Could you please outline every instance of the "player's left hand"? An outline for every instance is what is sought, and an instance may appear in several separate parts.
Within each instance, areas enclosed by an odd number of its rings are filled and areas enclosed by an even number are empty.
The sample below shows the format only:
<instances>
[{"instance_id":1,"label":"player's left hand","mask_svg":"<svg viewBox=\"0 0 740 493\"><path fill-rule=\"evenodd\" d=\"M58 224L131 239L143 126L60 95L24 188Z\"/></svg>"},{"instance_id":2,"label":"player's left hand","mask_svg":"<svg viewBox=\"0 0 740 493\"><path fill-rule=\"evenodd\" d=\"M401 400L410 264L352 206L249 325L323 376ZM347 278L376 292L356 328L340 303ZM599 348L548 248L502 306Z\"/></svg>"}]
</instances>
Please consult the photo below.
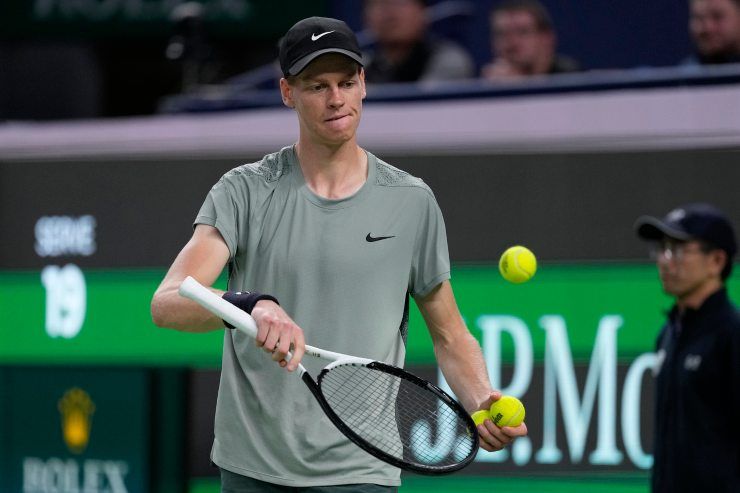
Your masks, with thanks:
<instances>
[{"instance_id":1,"label":"player's left hand","mask_svg":"<svg viewBox=\"0 0 740 493\"><path fill-rule=\"evenodd\" d=\"M487 451L492 452L501 450L513 442L515 438L528 435L528 431L525 423L523 421L518 427L506 427L500 428L489 419L487 419L477 427L480 439L480 447ZM502 394L497 391L493 391L489 396L481 405L478 409L489 409L493 402L501 398Z\"/></svg>"}]
</instances>

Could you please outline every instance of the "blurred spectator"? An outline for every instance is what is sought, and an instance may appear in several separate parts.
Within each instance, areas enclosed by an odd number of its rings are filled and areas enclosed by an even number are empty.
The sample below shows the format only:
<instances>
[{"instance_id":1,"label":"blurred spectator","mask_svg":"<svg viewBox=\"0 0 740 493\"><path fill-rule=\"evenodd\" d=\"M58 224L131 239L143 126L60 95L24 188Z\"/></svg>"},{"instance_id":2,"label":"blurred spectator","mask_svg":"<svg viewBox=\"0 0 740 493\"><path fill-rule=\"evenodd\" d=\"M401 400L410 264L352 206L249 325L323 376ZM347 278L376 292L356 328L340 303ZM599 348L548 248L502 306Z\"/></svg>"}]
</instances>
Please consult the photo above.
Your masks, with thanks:
<instances>
[{"instance_id":1,"label":"blurred spectator","mask_svg":"<svg viewBox=\"0 0 740 493\"><path fill-rule=\"evenodd\" d=\"M689 60L689 62L704 64L740 63L740 0L690 0L690 17L689 28L696 52L696 57Z\"/></svg>"},{"instance_id":2,"label":"blurred spectator","mask_svg":"<svg viewBox=\"0 0 740 493\"><path fill-rule=\"evenodd\" d=\"M369 83L416 82L470 78L475 77L475 65L470 55L460 46L448 40L435 38L428 33L428 22L425 14L426 2L422 0L364 0L364 20L376 43L373 50L364 54L366 79Z\"/></svg>"},{"instance_id":3,"label":"blurred spectator","mask_svg":"<svg viewBox=\"0 0 740 493\"><path fill-rule=\"evenodd\" d=\"M510 81L536 75L543 75L579 71L579 65L574 59L556 54L557 37L549 14L543 5L537 0L505 0L492 9L490 16L492 51L494 55L493 61L482 68L482 76L487 79L497 81Z\"/></svg>"}]
</instances>

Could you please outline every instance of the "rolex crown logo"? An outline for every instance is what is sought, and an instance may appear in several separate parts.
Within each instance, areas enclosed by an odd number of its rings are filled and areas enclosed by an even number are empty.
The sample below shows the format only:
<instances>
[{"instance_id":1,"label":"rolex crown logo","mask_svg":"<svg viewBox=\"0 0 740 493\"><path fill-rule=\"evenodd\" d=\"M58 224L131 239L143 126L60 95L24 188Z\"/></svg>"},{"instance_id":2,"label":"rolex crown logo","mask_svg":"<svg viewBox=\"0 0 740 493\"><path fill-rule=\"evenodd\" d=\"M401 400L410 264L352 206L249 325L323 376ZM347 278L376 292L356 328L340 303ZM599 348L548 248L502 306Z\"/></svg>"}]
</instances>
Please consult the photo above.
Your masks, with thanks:
<instances>
[{"instance_id":1,"label":"rolex crown logo","mask_svg":"<svg viewBox=\"0 0 740 493\"><path fill-rule=\"evenodd\" d=\"M92 416L95 410L95 406L89 395L82 389L75 387L68 390L58 402L58 406L61 416L61 422L63 438L70 451L76 454L80 454L86 449L89 439L92 421Z\"/></svg>"}]
</instances>

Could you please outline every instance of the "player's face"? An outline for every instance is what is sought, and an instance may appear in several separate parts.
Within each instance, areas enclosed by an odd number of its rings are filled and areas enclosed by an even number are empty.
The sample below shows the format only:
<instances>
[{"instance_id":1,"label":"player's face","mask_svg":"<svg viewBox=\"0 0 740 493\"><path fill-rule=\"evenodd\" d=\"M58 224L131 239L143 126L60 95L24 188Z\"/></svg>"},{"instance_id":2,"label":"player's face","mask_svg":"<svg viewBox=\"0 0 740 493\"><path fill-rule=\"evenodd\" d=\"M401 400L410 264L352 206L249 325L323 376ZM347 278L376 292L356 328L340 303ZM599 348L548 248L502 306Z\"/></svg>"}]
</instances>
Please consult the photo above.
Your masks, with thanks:
<instances>
[{"instance_id":1,"label":"player's face","mask_svg":"<svg viewBox=\"0 0 740 493\"><path fill-rule=\"evenodd\" d=\"M690 25L690 32L699 53L703 55L720 55L740 52L740 7L732 0L692 0L691 4Z\"/></svg>"},{"instance_id":2,"label":"player's face","mask_svg":"<svg viewBox=\"0 0 740 493\"><path fill-rule=\"evenodd\" d=\"M363 100L366 95L363 70L357 71L357 64L342 54L327 54L317 58L294 80L290 83L285 79L281 79L281 91L285 105L296 109L298 116L302 140L304 137L314 143L333 146L340 145L354 138L360 121Z\"/></svg>"},{"instance_id":3,"label":"player's face","mask_svg":"<svg viewBox=\"0 0 740 493\"><path fill-rule=\"evenodd\" d=\"M552 34L539 28L535 18L530 12L513 10L515 11L499 11L492 16L493 50L497 56L526 72L530 72L543 56L550 57L554 48L554 40Z\"/></svg>"},{"instance_id":4,"label":"player's face","mask_svg":"<svg viewBox=\"0 0 740 493\"><path fill-rule=\"evenodd\" d=\"M663 288L666 293L679 299L684 299L701 290L706 285L719 279L723 264L720 251L706 251L698 241L683 242L667 240L658 245L655 252L659 273Z\"/></svg>"}]
</instances>

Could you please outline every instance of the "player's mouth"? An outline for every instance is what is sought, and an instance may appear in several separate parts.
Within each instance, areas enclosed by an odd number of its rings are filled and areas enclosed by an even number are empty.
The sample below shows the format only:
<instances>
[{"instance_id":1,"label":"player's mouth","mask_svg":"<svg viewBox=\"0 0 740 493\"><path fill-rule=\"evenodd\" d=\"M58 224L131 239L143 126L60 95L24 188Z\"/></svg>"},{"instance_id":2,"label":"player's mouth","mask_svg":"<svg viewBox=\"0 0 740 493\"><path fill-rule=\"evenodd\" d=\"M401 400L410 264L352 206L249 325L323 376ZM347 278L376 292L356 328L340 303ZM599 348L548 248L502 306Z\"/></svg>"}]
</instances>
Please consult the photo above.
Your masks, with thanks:
<instances>
[{"instance_id":1,"label":"player's mouth","mask_svg":"<svg viewBox=\"0 0 740 493\"><path fill-rule=\"evenodd\" d=\"M338 116L334 116L325 120L325 122L334 122L339 121L345 118L347 118L350 116L348 115L336 115Z\"/></svg>"}]
</instances>

